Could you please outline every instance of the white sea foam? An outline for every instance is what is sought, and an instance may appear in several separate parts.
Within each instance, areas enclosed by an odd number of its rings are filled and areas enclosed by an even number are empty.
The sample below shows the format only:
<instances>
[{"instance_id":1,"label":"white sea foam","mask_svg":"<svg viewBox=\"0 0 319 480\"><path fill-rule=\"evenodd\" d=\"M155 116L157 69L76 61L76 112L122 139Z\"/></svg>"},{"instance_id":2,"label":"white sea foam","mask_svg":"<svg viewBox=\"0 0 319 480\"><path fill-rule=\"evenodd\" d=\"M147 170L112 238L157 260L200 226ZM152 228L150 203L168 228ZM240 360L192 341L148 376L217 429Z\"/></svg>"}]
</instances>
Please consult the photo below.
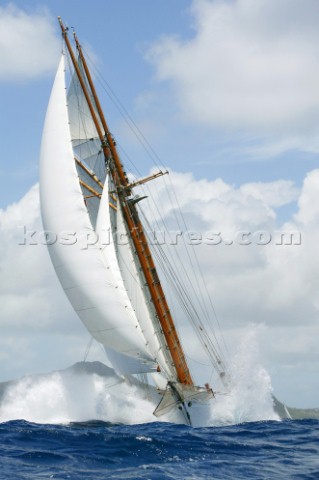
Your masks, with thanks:
<instances>
[{"instance_id":1,"label":"white sea foam","mask_svg":"<svg viewBox=\"0 0 319 480\"><path fill-rule=\"evenodd\" d=\"M246 337L240 344L237 352L231 362L230 368L231 382L229 386L229 391L224 395L216 395L216 401L212 403L211 416L211 424L215 425L222 424L235 424L243 422L248 422L266 420L281 420L274 410L271 381L270 377L265 368L261 365L258 344L258 337L262 334L263 326L259 327L253 327Z\"/></svg>"},{"instance_id":2,"label":"white sea foam","mask_svg":"<svg viewBox=\"0 0 319 480\"><path fill-rule=\"evenodd\" d=\"M138 387L128 385L115 376L101 376L92 372L82 373L71 371L57 372L41 376L32 376L24 378L7 387L3 394L0 410L0 422L18 419L22 419L37 423L63 423L96 420L127 424L144 423L154 421L152 413L155 407L153 403L145 397L147 392L140 391Z\"/></svg>"},{"instance_id":3,"label":"white sea foam","mask_svg":"<svg viewBox=\"0 0 319 480\"><path fill-rule=\"evenodd\" d=\"M155 418L152 414L160 398L151 391L136 385L129 385L122 381L112 370L98 364L85 364L62 371L36 376L29 376L17 381L0 386L0 422L21 419L37 423L57 423L80 422L92 420L100 420L114 423L133 424L152 422L160 420L165 421L165 417ZM272 391L270 378L266 370L260 365L257 339L261 329L253 329L242 343L231 364L232 383L228 395L217 395L216 400L212 402L211 417L208 421L208 425L234 424L244 422L264 420L279 420L278 416L273 409Z\"/></svg>"}]
</instances>

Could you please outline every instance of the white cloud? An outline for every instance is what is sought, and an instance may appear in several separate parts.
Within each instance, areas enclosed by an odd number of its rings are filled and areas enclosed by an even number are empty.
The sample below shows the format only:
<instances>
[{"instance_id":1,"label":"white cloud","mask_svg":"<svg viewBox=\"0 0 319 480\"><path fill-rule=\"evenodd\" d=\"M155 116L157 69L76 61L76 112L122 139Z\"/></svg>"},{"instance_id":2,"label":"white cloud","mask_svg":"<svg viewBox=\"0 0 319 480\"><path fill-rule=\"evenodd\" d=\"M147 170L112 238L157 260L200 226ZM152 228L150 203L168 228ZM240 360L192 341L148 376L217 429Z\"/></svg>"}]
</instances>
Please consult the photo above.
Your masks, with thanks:
<instances>
[{"instance_id":1,"label":"white cloud","mask_svg":"<svg viewBox=\"0 0 319 480\"><path fill-rule=\"evenodd\" d=\"M307 175L304 181L304 187L301 195L299 199L299 211L296 217L297 221L303 224L307 224L318 221L319 211L318 197L319 179L319 170L314 170Z\"/></svg>"},{"instance_id":2,"label":"white cloud","mask_svg":"<svg viewBox=\"0 0 319 480\"><path fill-rule=\"evenodd\" d=\"M11 3L4 7L0 7L0 61L1 65L0 74L0 81L20 81L42 75L50 71L56 67L60 45L61 45L56 35L52 20L45 9L38 10L31 13L18 8Z\"/></svg>"},{"instance_id":3,"label":"white cloud","mask_svg":"<svg viewBox=\"0 0 319 480\"><path fill-rule=\"evenodd\" d=\"M290 149L299 148L318 152L319 96L319 32L317 27L319 19L319 6L317 0L310 0L302 3L297 0L242 0L230 1L194 0L192 10L195 21L195 32L193 38L187 40L175 37L163 37L149 50L149 59L155 64L158 80L172 82L179 102L179 107L184 117L190 122L222 130L240 132L253 143L257 137L263 141L267 154L279 154ZM260 146L256 145L253 153L260 156Z\"/></svg>"},{"instance_id":4,"label":"white cloud","mask_svg":"<svg viewBox=\"0 0 319 480\"><path fill-rule=\"evenodd\" d=\"M279 207L289 203L297 199L298 193L299 193L297 189L294 185L292 181L279 180L271 183L259 182L244 184L240 189L243 194L261 200L262 202L270 207Z\"/></svg>"},{"instance_id":5,"label":"white cloud","mask_svg":"<svg viewBox=\"0 0 319 480\"><path fill-rule=\"evenodd\" d=\"M301 231L302 245L277 245L272 242L266 245L260 245L254 241L249 245L241 245L235 242L231 245L196 245L194 248L205 278L205 283L216 308L228 344L232 352L236 349L239 337L243 338L255 323L263 324L262 337L263 355L267 365L277 376L274 383L280 386L280 375L287 388L281 399L295 406L294 394L288 366L295 366L300 375L305 372L300 382L310 391L315 381L314 362L318 367L319 355L314 338L318 329L319 299L317 284L319 261L317 253L319 241L319 213L316 200L319 190L319 172L315 170L308 174L300 191L289 181L248 183L236 188L220 179L215 181L195 180L191 174L171 173L170 177L189 229L199 232L215 231L233 240L237 231ZM2 356L5 360L6 368L2 368L2 374L27 372L65 367L82 358L89 336L68 303L56 278L45 245L29 246L18 245L23 235L19 226L25 223L30 230L41 228L38 200L38 189L36 185L21 201L0 212L1 248L0 252ZM152 182L152 193L169 228L177 228L175 214L179 216L177 206L169 208L169 198L162 179ZM276 215L276 207L298 201L297 212L284 225L279 222ZM176 260L178 252L196 292L196 281L183 250L172 247L171 252ZM317 388L312 397L307 393L307 405L318 403ZM172 304L181 324L182 318L177 306ZM11 347L16 339L19 348L14 351ZM191 358L197 348L192 341ZM159 213L154 211L153 220L159 220ZM299 405L305 399L300 392ZM26 359L24 365L16 355ZM10 368L11 354L15 358Z\"/></svg>"},{"instance_id":6,"label":"white cloud","mask_svg":"<svg viewBox=\"0 0 319 480\"><path fill-rule=\"evenodd\" d=\"M247 334L253 324L265 324L265 329L261 343L267 364L277 371L276 385L280 385L280 375L287 375L287 365L295 366L301 376L302 367L305 375L299 382L312 391L312 406L319 403L319 397L312 387L315 381L313 361L319 369L319 352L314 343L314 334L318 330L319 304L318 282L319 258L317 254L319 242L319 212L318 208L319 170L314 170L307 175L300 191L289 181L246 183L237 188L222 181L195 180L191 174L171 173L171 180L188 226L192 230L198 232L221 232L221 239L233 239L233 244L199 245L193 246L205 277L205 283L212 298L231 351L237 346L239 337ZM156 187L152 185L152 192L169 227L175 224L175 214L179 217L178 206L169 208L169 195L159 179ZM202 302L193 270L181 245L179 252L183 265L180 269L185 283L185 270L190 279L190 290L195 302ZM291 214L289 221L281 223L277 216L276 208L292 203L297 214ZM291 382L286 376L283 381L287 389L282 399L291 404L297 404ZM243 231L252 233L250 245L244 245L236 242L236 234ZM261 230L271 235L269 243L265 245L258 243ZM311 407L311 395L307 392L307 405ZM291 232L294 245L289 245ZM158 212L154 211L154 218L159 219ZM302 395L297 402L302 406ZM172 255L178 254L175 246ZM280 234L285 234L282 244ZM149 213L155 209L151 205Z\"/></svg>"},{"instance_id":7,"label":"white cloud","mask_svg":"<svg viewBox=\"0 0 319 480\"><path fill-rule=\"evenodd\" d=\"M297 200L299 192L292 181L284 180L269 182L257 182L247 183L237 188L218 178L212 181L204 179L196 180L191 173L180 173L171 171L169 180L163 181L157 181L150 191L145 190L146 194L156 195L156 203L162 207L157 213L152 209L157 218L161 215L165 217L172 217L174 209L181 208L186 215L192 215L205 223L206 228L223 228L223 232L245 227L251 228L253 224L255 228L260 228L264 225L271 226L276 217L275 207L279 207ZM166 187L170 185L171 180L177 193L175 198ZM167 196L171 197L172 202L167 201ZM178 206L176 200L178 197Z\"/></svg>"}]
</instances>

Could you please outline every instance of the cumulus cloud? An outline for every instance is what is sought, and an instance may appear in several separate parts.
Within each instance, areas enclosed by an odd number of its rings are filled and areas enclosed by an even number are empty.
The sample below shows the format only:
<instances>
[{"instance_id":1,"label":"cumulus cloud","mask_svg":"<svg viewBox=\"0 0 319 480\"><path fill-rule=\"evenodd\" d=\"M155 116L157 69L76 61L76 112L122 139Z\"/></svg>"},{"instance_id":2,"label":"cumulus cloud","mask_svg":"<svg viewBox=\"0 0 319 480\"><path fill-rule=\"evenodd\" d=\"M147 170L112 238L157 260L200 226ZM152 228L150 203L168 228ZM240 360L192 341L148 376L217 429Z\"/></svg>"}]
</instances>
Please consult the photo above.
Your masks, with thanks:
<instances>
[{"instance_id":1,"label":"cumulus cloud","mask_svg":"<svg viewBox=\"0 0 319 480\"><path fill-rule=\"evenodd\" d=\"M156 212L152 207L152 215L158 219L163 215L168 218L173 217L174 210L181 208L185 214L201 220L201 228L221 228L226 231L247 227L259 228L264 225L273 225L276 218L276 212L275 208L288 204L298 199L299 191L291 180L280 180L272 182L254 182L244 184L237 188L219 178L212 181L205 179L196 180L191 173L180 173L171 171L169 182L157 182L149 193L156 196L155 204L161 205L161 210ZM169 192L170 181L176 192L176 196ZM167 201L167 197L171 198L172 202ZM151 202L148 208L151 209ZM145 192L147 193L147 186Z\"/></svg>"},{"instance_id":2,"label":"cumulus cloud","mask_svg":"<svg viewBox=\"0 0 319 480\"><path fill-rule=\"evenodd\" d=\"M175 36L161 38L149 51L148 57L156 67L157 78L161 81L169 81L174 85L180 109L184 117L190 122L225 131L239 132L250 138L264 138L266 154L277 154L295 148L318 151L319 97L319 32L317 27L319 19L319 6L317 0L311 0L302 3L297 0L258 0L217 1L207 0L193 0L192 11L195 33L191 39L183 39Z\"/></svg>"},{"instance_id":3,"label":"cumulus cloud","mask_svg":"<svg viewBox=\"0 0 319 480\"><path fill-rule=\"evenodd\" d=\"M30 13L15 6L11 3L6 6L0 8L0 60L1 64L0 77L0 81L19 81L43 75L56 67L60 47L60 43L56 35L52 20L47 11L43 9Z\"/></svg>"},{"instance_id":4,"label":"cumulus cloud","mask_svg":"<svg viewBox=\"0 0 319 480\"><path fill-rule=\"evenodd\" d=\"M171 180L176 192L178 203L168 202L169 194L163 182L152 188L152 193L158 205L164 205L161 210L169 227L174 224L181 208L191 231L202 233L202 242L194 247L205 271L208 283L218 302L221 302L228 324L233 324L235 317L237 324L256 321L258 315L259 320L271 324L290 326L301 321L301 311L303 324L316 322L317 318L319 301L316 284L316 273L319 268L319 263L316 259L316 251L319 239L319 212L317 199L319 188L319 171L315 170L308 173L300 190L291 181L257 182L244 184L237 188L219 179L214 181L197 180L190 174L171 172ZM278 216L278 208L291 204L298 210L286 222L282 222ZM215 245L205 241L209 232L220 233L220 242ZM157 221L160 214L149 203L149 213Z\"/></svg>"},{"instance_id":5,"label":"cumulus cloud","mask_svg":"<svg viewBox=\"0 0 319 480\"><path fill-rule=\"evenodd\" d=\"M266 364L274 373L276 387L284 400L291 404L297 404L293 394L293 382L289 379L294 366L306 391L311 390L314 380L314 362L318 369L319 353L313 342L318 333L319 299L317 283L319 261L317 253L319 241L319 212L317 199L319 188L319 170L308 173L300 190L290 181L262 182L244 184L237 188L220 179L213 181L197 180L190 174L171 172L171 179L179 203L169 207L169 193L159 181L156 188L152 186L152 193L157 204L163 206L162 211L169 228L176 224L175 214L179 218L179 206L182 208L187 225L191 231L203 233L202 242L195 243L189 248L195 252L204 275L206 286L216 309L228 345L232 351L255 323L265 325L261 341L262 348ZM182 275L190 278L190 291L195 303L202 302L199 291L204 289L203 283L197 288L197 280L194 271L195 260L191 265L180 242L173 250L174 257L178 253L183 264ZM290 219L282 223L277 208L292 204ZM221 242L213 245L204 241L206 232L220 232ZM307 406L319 404L319 397L307 395ZM154 224L160 217L154 206L149 205L149 215L153 214ZM242 232L248 234L243 242ZM288 375L288 365L291 369Z\"/></svg>"},{"instance_id":6,"label":"cumulus cloud","mask_svg":"<svg viewBox=\"0 0 319 480\"><path fill-rule=\"evenodd\" d=\"M287 371L294 366L305 388L311 389L314 381L314 365L318 366L319 356L314 340L318 333L319 298L317 283L319 260L317 253L319 241L319 212L316 200L319 189L319 170L314 170L307 175L300 190L290 181L246 183L237 188L220 179L209 181L205 179L197 180L190 174L171 172L168 191L164 186L164 178L152 183L152 194L157 205L163 206L160 213L151 203L143 203L155 227L162 216L170 229L177 230L176 215L180 225L184 229L179 211L181 206L188 228L198 233L221 232L222 242L216 245L201 243L193 245L210 296L216 309L228 346L232 351L236 349L239 337L243 339L253 324L263 324L262 347L266 364L274 374L274 384L279 387L287 385L286 391L280 390L283 399L294 405L293 386L290 380L293 370ZM1 248L0 252L1 280L0 286L1 318L1 354L8 371L37 371L37 366L45 370L64 367L82 358L89 336L68 303L56 278L45 245L19 245L24 236L20 225L27 225L28 229L41 229L37 185L18 203L0 212ZM301 232L301 243L289 245L289 236L281 244L273 240L266 244L258 243L258 237L250 237L252 243L242 244L235 241L237 231L256 232ZM191 296L197 291L195 273L179 243L170 249L175 261L174 268L178 268L177 255L184 264L187 275L196 288L189 291ZM297 210L284 224L277 217L277 207L293 204ZM192 337L186 328L186 340L191 358L197 354ZM183 328L184 317L173 302L174 313L177 313L179 327ZM173 186L176 191L170 208L169 196ZM234 240L232 244L224 244L225 238ZM181 268L180 275L185 278L185 271ZM18 359L25 358L25 364ZM309 394L308 405L312 402ZM16 362L16 370L11 368Z\"/></svg>"}]
</instances>

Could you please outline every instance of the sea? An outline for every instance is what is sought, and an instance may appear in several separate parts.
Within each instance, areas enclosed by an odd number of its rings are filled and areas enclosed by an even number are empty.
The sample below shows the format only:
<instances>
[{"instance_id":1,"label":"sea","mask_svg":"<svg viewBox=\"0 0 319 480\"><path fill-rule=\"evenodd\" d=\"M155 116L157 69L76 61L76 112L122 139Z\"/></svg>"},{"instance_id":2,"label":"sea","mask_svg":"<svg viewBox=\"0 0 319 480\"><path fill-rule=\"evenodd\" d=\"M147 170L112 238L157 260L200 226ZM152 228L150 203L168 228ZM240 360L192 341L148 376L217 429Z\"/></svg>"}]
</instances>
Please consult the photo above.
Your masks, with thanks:
<instances>
[{"instance_id":1,"label":"sea","mask_svg":"<svg viewBox=\"0 0 319 480\"><path fill-rule=\"evenodd\" d=\"M249 422L237 425L193 429L185 426L157 422L138 425L119 425L103 422L72 423L67 425L49 424L38 424L20 420L2 423L0 427L1 443L1 479L110 479L190 480L209 479L231 480L248 479L319 479L319 420Z\"/></svg>"},{"instance_id":2,"label":"sea","mask_svg":"<svg viewBox=\"0 0 319 480\"><path fill-rule=\"evenodd\" d=\"M116 479L185 480L218 479L222 480L259 479L279 480L284 479L319 479L319 420L314 418L301 419L281 418L273 408L273 400L269 387L269 378L260 370L256 386L250 384L246 394L242 383L240 396L237 389L228 396L217 398L207 426L199 428L173 424L163 418L161 422L152 415L154 403L151 395L137 384L127 385L112 370L97 362L77 364L69 369L41 375L28 376L21 379L0 384L0 480L45 479Z\"/></svg>"}]
</instances>

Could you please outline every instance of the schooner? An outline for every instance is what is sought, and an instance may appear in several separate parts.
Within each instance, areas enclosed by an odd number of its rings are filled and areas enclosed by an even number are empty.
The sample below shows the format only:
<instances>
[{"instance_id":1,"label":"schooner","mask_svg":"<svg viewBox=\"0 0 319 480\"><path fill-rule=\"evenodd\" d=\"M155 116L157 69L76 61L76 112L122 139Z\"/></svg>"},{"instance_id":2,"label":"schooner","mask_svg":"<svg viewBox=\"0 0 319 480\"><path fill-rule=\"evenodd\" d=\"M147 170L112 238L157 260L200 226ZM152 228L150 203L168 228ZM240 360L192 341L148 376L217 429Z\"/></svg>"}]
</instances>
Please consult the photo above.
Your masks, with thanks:
<instances>
[{"instance_id":1,"label":"schooner","mask_svg":"<svg viewBox=\"0 0 319 480\"><path fill-rule=\"evenodd\" d=\"M65 241L58 241L47 246L58 278L75 311L90 333L104 348L108 358L117 373L127 378L141 373L149 375L157 386L161 399L154 412L154 416L169 415L170 421L192 425L203 425L207 423L215 393L208 384L202 387L195 385L171 312L140 215L142 206L141 197L134 194L134 188L167 173L162 171L136 181L130 181L119 156L115 140L108 127L82 47L74 33L75 50L71 45L68 29L59 17L64 47L52 90L45 121L41 150L40 183L41 212L45 229L61 234ZM220 378L226 377L224 363L214 347L214 365ZM125 232L128 242L116 242L117 232ZM66 66L72 69L68 89L66 78ZM95 239L88 247L84 242L89 238ZM108 241L102 241L108 231Z\"/></svg>"}]
</instances>

